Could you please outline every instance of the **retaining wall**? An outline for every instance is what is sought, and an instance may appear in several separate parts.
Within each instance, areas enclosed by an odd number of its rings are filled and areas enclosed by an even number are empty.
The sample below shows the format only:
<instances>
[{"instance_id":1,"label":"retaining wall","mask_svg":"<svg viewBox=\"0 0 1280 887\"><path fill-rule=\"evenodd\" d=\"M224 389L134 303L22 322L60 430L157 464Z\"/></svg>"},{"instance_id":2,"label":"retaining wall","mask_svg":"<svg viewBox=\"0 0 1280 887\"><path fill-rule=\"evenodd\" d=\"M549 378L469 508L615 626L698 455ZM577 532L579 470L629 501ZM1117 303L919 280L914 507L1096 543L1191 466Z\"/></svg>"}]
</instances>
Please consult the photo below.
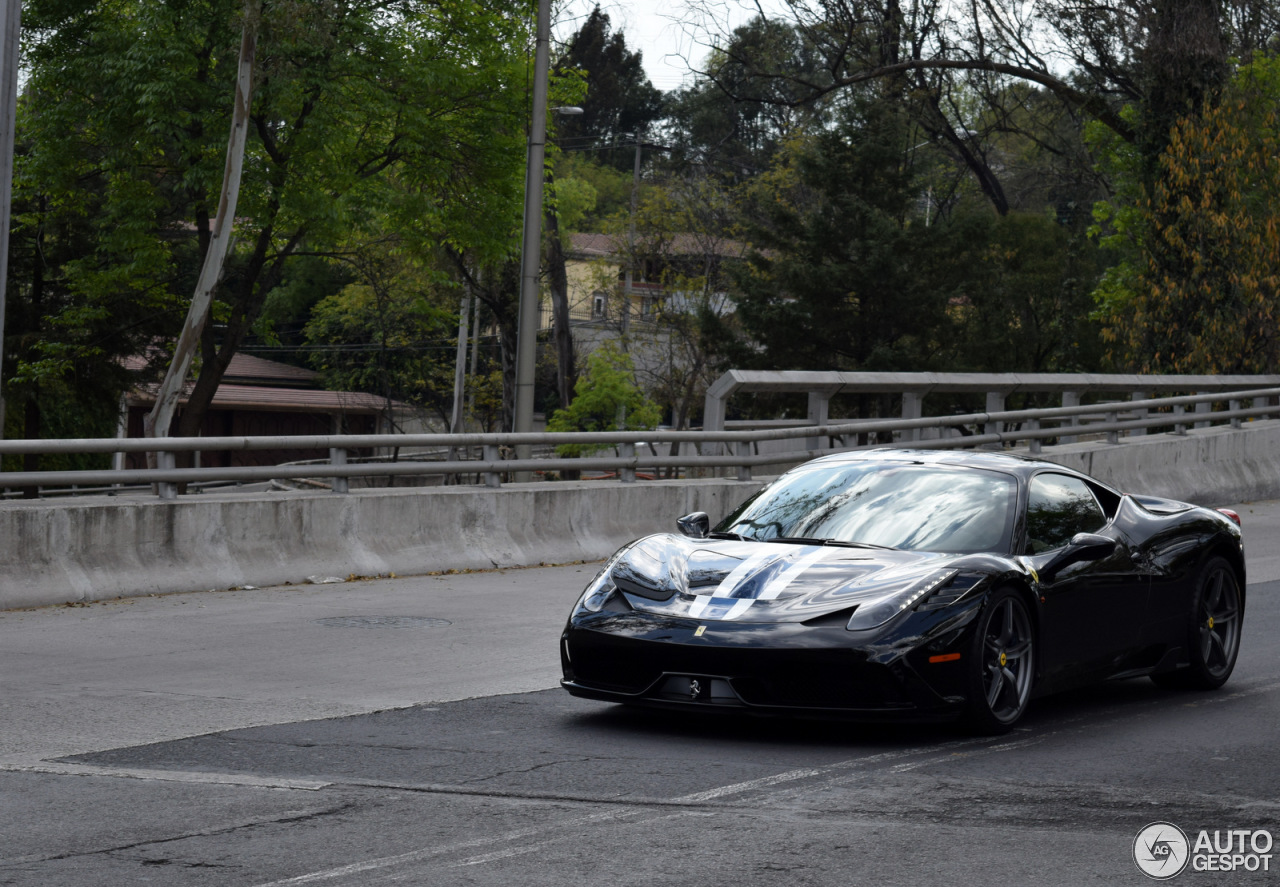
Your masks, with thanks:
<instances>
[{"instance_id":1,"label":"retaining wall","mask_svg":"<svg viewBox=\"0 0 1280 887\"><path fill-rule=\"evenodd\" d=\"M612 482L551 482L506 486L496 491L466 487L363 490L345 495L323 493L201 494L166 503L150 496L0 503L0 610L144 594L303 582L310 576L403 574L596 560L637 536L673 528L676 516L701 510L719 519L761 483L711 479L623 484ZM1084 443L1052 448L1043 457L1083 470L1119 488L1213 505L1280 497L1280 422L1270 421L1239 431L1223 428L1192 430L1184 437L1162 435L1130 439L1121 444Z\"/></svg>"}]
</instances>

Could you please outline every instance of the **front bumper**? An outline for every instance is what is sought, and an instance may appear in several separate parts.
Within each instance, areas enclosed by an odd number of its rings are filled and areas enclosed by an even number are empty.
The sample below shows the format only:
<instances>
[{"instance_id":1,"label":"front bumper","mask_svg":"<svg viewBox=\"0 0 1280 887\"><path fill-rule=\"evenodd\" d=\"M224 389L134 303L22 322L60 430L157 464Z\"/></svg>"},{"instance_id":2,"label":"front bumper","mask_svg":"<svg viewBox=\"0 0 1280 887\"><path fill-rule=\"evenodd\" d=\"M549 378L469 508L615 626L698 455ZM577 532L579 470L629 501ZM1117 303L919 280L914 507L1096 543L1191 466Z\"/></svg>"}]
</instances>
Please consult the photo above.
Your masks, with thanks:
<instances>
[{"instance_id":1,"label":"front bumper","mask_svg":"<svg viewBox=\"0 0 1280 887\"><path fill-rule=\"evenodd\" d=\"M937 646L915 634L905 637L894 631L866 638L834 626L815 627L802 624L718 623L705 624L632 612L612 616L605 612L571 620L561 638L562 686L575 697L685 709L746 711L763 714L814 714L871 719L945 718L959 714L964 704L964 675L959 660L939 665L926 664ZM960 631L950 631L950 644L963 643Z\"/></svg>"}]
</instances>

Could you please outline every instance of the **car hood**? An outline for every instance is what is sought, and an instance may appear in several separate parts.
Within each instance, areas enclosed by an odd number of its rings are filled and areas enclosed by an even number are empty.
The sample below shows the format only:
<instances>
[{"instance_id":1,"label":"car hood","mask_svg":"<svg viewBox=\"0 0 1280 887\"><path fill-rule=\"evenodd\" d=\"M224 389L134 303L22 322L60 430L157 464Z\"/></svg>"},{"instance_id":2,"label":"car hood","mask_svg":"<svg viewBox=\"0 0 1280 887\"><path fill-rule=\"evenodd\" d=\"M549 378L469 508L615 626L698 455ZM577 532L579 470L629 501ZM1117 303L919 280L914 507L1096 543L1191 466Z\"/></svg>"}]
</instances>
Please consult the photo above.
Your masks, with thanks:
<instances>
[{"instance_id":1,"label":"car hood","mask_svg":"<svg viewBox=\"0 0 1280 887\"><path fill-rule=\"evenodd\" d=\"M669 533L642 538L620 552L607 567L613 585L624 595L631 608L644 612L709 620L752 622L797 622L847 610L922 586L953 570L972 556L924 552L785 543L690 538Z\"/></svg>"}]
</instances>

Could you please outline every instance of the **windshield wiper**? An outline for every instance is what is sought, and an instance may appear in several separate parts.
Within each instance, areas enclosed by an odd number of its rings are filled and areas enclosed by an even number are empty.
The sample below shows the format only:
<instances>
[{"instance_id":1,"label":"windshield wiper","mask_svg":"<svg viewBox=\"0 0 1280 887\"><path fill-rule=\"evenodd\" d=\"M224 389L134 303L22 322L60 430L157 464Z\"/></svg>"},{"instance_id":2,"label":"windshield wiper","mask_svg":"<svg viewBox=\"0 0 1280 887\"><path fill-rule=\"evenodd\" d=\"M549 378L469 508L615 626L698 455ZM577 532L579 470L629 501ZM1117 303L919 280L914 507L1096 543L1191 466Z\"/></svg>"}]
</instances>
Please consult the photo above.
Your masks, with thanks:
<instances>
[{"instance_id":1,"label":"windshield wiper","mask_svg":"<svg viewBox=\"0 0 1280 887\"><path fill-rule=\"evenodd\" d=\"M855 542L825 538L778 536L758 541L777 542L796 544L803 544L819 546L858 548L866 548L886 550L893 550L892 547L863 542Z\"/></svg>"},{"instance_id":2,"label":"windshield wiper","mask_svg":"<svg viewBox=\"0 0 1280 887\"><path fill-rule=\"evenodd\" d=\"M739 541L759 541L739 534L731 532L711 532L707 534L707 538L722 539L729 539Z\"/></svg>"}]
</instances>

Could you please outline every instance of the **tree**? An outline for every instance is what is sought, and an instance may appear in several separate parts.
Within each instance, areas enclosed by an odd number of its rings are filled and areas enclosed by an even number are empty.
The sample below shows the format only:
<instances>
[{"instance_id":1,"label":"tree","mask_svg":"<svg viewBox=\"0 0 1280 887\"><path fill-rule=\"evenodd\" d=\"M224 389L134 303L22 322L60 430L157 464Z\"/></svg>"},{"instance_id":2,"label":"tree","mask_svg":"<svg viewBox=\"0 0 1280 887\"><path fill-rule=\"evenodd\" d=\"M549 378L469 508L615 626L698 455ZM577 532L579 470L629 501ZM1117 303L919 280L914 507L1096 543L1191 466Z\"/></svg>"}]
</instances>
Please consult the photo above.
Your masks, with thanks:
<instances>
[{"instance_id":1,"label":"tree","mask_svg":"<svg viewBox=\"0 0 1280 887\"><path fill-rule=\"evenodd\" d=\"M729 34L725 46L709 53L703 72L692 86L677 91L669 100L668 125L677 162L707 167L729 180L742 180L764 170L781 144L801 127L822 120L828 102L816 97L810 83L824 83L823 59L801 29L789 23L759 16ZM761 70L789 72L790 76L758 76Z\"/></svg>"},{"instance_id":2,"label":"tree","mask_svg":"<svg viewBox=\"0 0 1280 887\"><path fill-rule=\"evenodd\" d=\"M1082 225L1041 213L1014 212L1002 217L971 213L955 222L967 229L963 240L969 247L952 269L966 278L965 294L949 308L957 322L953 367L984 372L1089 372L1101 365L1100 323L1092 317L1092 292L1105 262L1100 250L1088 238Z\"/></svg>"},{"instance_id":3,"label":"tree","mask_svg":"<svg viewBox=\"0 0 1280 887\"><path fill-rule=\"evenodd\" d=\"M635 382L633 365L630 356L623 352L612 342L605 342L587 357L585 370L576 386L574 398L568 410L556 410L547 424L547 430L553 432L579 431L648 430L657 426L661 418L658 408L644 394ZM604 445L561 445L557 450L563 456L580 456L603 449Z\"/></svg>"},{"instance_id":4,"label":"tree","mask_svg":"<svg viewBox=\"0 0 1280 887\"><path fill-rule=\"evenodd\" d=\"M1206 104L1198 117L1186 117L1175 126L1168 146L1159 159L1158 176L1152 185L1142 185L1132 210L1120 217L1119 241L1129 240L1129 259L1110 274L1098 296L1115 360L1140 372L1209 373L1268 373L1280 362L1280 276L1275 261L1280 249L1280 123L1275 96L1280 95L1280 62L1261 58L1240 71L1218 104Z\"/></svg>"},{"instance_id":5,"label":"tree","mask_svg":"<svg viewBox=\"0 0 1280 887\"><path fill-rule=\"evenodd\" d=\"M747 235L754 247L747 266L736 270L738 289L736 319L745 335L734 352L739 366L766 365L775 369L922 369L930 366L947 336L949 299L963 292L963 279L945 262L950 243L948 227L912 223L910 207L920 192L909 167L903 164L906 121L901 111L889 102L871 102L849 111L839 127L789 144L771 171L758 177L749 187L744 211Z\"/></svg>"},{"instance_id":6,"label":"tree","mask_svg":"<svg viewBox=\"0 0 1280 887\"><path fill-rule=\"evenodd\" d=\"M609 16L597 5L569 41L556 61L555 69L562 77L576 74L585 81L586 93L580 102L584 114L559 122L560 143L567 148L584 148L618 144L632 134L645 132L662 114L663 94L653 86L644 72L642 54L628 49L622 31L611 31ZM606 160L621 169L630 169L630 158L618 152Z\"/></svg>"},{"instance_id":7,"label":"tree","mask_svg":"<svg viewBox=\"0 0 1280 887\"><path fill-rule=\"evenodd\" d=\"M442 244L490 265L505 262L518 231L528 22L518 9L496 9L474 0L423 3L344 0L332 4L266 3L263 7L242 195L235 219L235 238L213 308L215 319L202 336L199 374L177 433L196 434L226 367L295 256L334 252L351 231L378 217L406 232L405 249L436 256ZM140 342L172 338L209 240L228 126L239 33L238 0L175 4L152 0L87 4L33 0L27 15L31 71L24 117L23 201L42 216L24 221L24 231L50 233L65 219L85 229L76 254L58 252L62 265L41 270L66 293L58 324L68 330L92 324L110 326L114 332L91 339L91 331L46 343L44 353L76 354L112 378L118 356L141 352Z\"/></svg>"},{"instance_id":8,"label":"tree","mask_svg":"<svg viewBox=\"0 0 1280 887\"><path fill-rule=\"evenodd\" d=\"M458 315L444 305L456 303L451 292L443 291L429 270L395 249L395 243L371 243L351 252L346 260L358 276L355 282L315 305L305 329L306 342L313 349L311 361L327 386L335 389L364 391L380 395L387 401L387 420L393 420L393 400L432 410L447 423L452 405L452 383L455 358L453 336L457 330Z\"/></svg>"}]
</instances>

